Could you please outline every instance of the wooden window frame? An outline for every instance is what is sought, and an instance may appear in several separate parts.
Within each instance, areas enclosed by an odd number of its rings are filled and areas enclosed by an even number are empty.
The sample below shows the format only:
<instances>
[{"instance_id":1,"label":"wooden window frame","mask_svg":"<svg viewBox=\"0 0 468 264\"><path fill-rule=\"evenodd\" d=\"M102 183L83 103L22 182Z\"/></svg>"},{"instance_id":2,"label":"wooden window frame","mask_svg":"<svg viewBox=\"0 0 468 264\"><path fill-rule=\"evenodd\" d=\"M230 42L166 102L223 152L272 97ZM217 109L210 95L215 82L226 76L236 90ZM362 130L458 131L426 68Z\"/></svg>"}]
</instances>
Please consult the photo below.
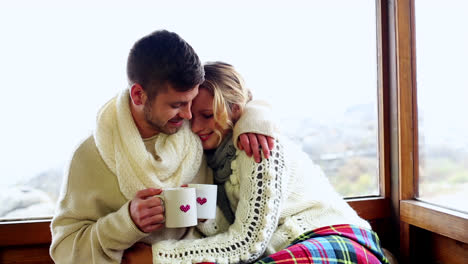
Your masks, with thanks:
<instances>
[{"instance_id":1,"label":"wooden window frame","mask_svg":"<svg viewBox=\"0 0 468 264\"><path fill-rule=\"evenodd\" d=\"M397 167L397 171L392 171L392 179L399 182L398 187L398 199L392 197L393 204L398 208L397 212L400 220L400 253L404 262L409 262L411 253L410 248L412 238L410 234L411 226L415 226L460 242L468 243L468 214L449 209L417 200L419 178L418 119L417 104L415 30L414 0L401 0L397 1L389 1L390 17L391 23L395 28L390 31L394 34L391 38L394 52L391 57L391 69L392 73L391 88L391 93L394 97L391 102L392 126L397 128L398 140L392 142L392 151L396 151L398 159L392 162L392 169Z\"/></svg>"}]
</instances>

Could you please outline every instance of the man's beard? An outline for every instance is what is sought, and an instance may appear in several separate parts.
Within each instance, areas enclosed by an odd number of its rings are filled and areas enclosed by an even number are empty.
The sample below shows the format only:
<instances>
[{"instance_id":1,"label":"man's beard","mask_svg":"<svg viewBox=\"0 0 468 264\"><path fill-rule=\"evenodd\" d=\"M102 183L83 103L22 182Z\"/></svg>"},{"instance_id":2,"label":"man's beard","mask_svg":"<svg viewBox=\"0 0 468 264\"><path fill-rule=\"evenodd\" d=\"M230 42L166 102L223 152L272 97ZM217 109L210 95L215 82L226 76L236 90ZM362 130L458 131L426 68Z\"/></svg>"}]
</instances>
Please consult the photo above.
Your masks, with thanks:
<instances>
[{"instance_id":1,"label":"man's beard","mask_svg":"<svg viewBox=\"0 0 468 264\"><path fill-rule=\"evenodd\" d=\"M170 135L176 133L179 129L181 127L168 127L168 122L161 124L163 122L158 122L157 118L153 119L152 108L152 104L150 103L148 99L144 107L144 114L145 120L150 127L159 132Z\"/></svg>"}]
</instances>

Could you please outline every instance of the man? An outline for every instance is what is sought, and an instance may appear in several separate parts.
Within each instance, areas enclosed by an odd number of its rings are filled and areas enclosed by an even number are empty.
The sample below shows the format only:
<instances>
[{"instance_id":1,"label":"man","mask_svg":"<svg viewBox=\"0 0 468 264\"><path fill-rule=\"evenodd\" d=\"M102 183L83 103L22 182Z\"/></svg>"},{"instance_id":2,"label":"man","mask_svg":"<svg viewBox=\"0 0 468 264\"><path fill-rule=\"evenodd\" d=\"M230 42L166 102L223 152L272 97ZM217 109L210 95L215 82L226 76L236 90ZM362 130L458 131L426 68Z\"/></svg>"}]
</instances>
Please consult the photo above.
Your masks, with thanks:
<instances>
[{"instance_id":1,"label":"man","mask_svg":"<svg viewBox=\"0 0 468 264\"><path fill-rule=\"evenodd\" d=\"M56 263L120 263L123 252L139 241L152 242L168 239L185 239L190 233L188 228L164 229L164 211L160 199L153 196L161 193L161 188L176 187L189 183L207 183L212 181L212 174L203 161L203 153L199 139L191 132L186 120L191 118L190 106L192 101L198 92L198 87L204 80L204 72L199 59L192 47L176 34L164 30L154 32L136 42L130 52L127 64L127 72L129 83L129 89L124 91L104 105L98 114L96 130L93 135L87 138L75 151L64 180L57 210L51 224L52 240L50 255ZM264 139L260 143L265 150L269 148ZM245 152L258 152L249 149L249 145L244 145ZM241 141L247 141L245 135ZM251 145L259 145L254 141ZM264 151L265 157L269 153Z\"/></svg>"}]
</instances>

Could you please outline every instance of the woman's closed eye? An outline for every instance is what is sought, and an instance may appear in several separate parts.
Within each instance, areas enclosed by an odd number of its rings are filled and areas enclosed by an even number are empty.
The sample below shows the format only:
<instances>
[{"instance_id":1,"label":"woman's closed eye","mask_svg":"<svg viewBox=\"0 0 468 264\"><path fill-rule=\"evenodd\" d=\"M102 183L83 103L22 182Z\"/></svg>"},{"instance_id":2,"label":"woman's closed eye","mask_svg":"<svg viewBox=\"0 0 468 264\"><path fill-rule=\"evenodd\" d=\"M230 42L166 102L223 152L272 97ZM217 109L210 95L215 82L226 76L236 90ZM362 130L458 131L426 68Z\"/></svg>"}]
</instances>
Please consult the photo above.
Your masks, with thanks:
<instances>
[{"instance_id":1,"label":"woman's closed eye","mask_svg":"<svg viewBox=\"0 0 468 264\"><path fill-rule=\"evenodd\" d=\"M206 119L211 119L213 116L213 114L203 114L202 116Z\"/></svg>"}]
</instances>

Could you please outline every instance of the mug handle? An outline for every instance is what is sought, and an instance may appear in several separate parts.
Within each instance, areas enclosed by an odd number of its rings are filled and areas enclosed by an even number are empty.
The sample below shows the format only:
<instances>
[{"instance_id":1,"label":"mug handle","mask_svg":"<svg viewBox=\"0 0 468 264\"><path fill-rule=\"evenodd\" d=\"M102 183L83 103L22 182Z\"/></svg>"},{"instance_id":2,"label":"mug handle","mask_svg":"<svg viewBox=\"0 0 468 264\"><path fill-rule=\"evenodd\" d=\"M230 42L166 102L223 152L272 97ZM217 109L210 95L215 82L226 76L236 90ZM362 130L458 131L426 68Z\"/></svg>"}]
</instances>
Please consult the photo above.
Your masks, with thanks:
<instances>
[{"instance_id":1,"label":"mug handle","mask_svg":"<svg viewBox=\"0 0 468 264\"><path fill-rule=\"evenodd\" d=\"M159 194L161 195L155 195L152 197L156 197L160 199L162 203L161 204L164 210L164 220L160 223L165 223L166 219L166 214L165 216L166 212L165 207L165 202L164 198L165 199L163 195Z\"/></svg>"}]
</instances>

